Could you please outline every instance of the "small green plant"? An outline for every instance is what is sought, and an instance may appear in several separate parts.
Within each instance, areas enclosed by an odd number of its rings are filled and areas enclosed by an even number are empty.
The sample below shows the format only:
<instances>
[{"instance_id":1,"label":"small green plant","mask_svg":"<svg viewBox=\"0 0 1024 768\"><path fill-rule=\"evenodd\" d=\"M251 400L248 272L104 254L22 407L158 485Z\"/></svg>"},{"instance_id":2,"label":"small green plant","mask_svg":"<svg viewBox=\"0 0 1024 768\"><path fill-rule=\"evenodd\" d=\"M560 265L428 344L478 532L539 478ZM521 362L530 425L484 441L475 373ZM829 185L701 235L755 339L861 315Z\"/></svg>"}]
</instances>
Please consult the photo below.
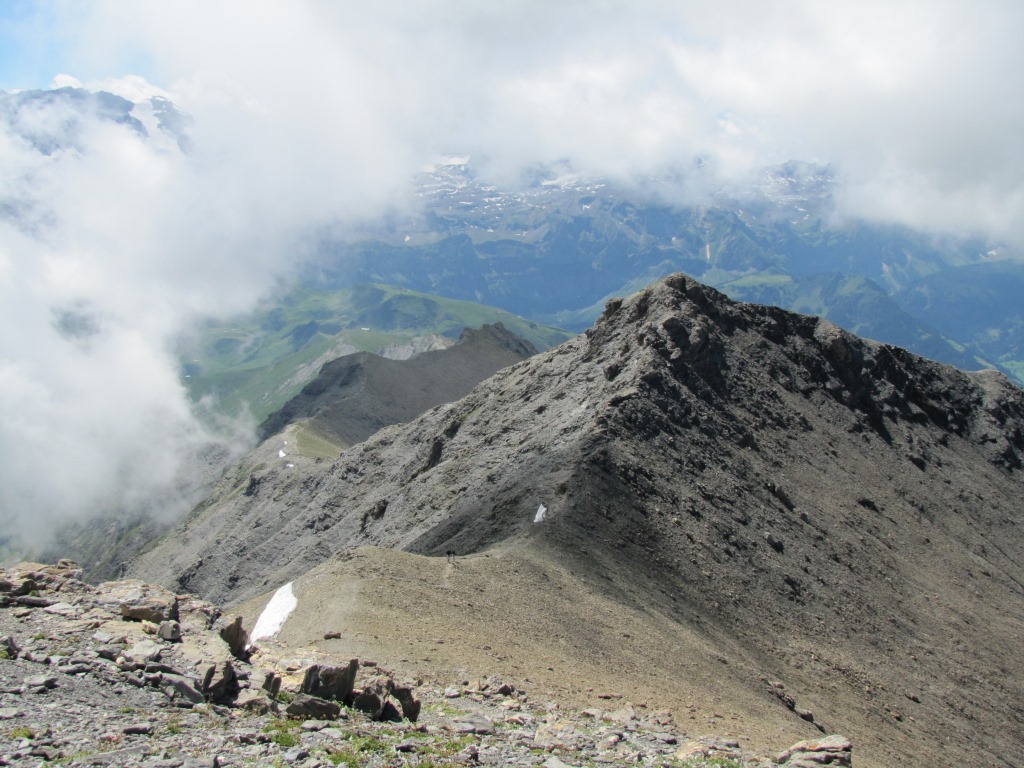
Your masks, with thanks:
<instances>
[{"instance_id":1,"label":"small green plant","mask_svg":"<svg viewBox=\"0 0 1024 768\"><path fill-rule=\"evenodd\" d=\"M361 759L358 753L346 747L340 750L328 752L327 758L333 765L337 766L341 765L347 768L358 768L361 764Z\"/></svg>"},{"instance_id":2,"label":"small green plant","mask_svg":"<svg viewBox=\"0 0 1024 768\"><path fill-rule=\"evenodd\" d=\"M11 658L6 648L0 648L0 661L5 660L10 660Z\"/></svg>"},{"instance_id":3,"label":"small green plant","mask_svg":"<svg viewBox=\"0 0 1024 768\"><path fill-rule=\"evenodd\" d=\"M34 733L30 728L24 726L20 726L11 730L8 735L12 739L29 739L33 737Z\"/></svg>"},{"instance_id":4,"label":"small green plant","mask_svg":"<svg viewBox=\"0 0 1024 768\"><path fill-rule=\"evenodd\" d=\"M349 740L351 748L356 752L367 753L381 753L389 750L389 745L384 741L374 735L360 736L352 735Z\"/></svg>"},{"instance_id":5,"label":"small green plant","mask_svg":"<svg viewBox=\"0 0 1024 768\"><path fill-rule=\"evenodd\" d=\"M684 761L673 764L673 768L743 768L742 763L732 759L723 757L707 756L709 757L701 757L691 758Z\"/></svg>"},{"instance_id":6,"label":"small green plant","mask_svg":"<svg viewBox=\"0 0 1024 768\"><path fill-rule=\"evenodd\" d=\"M294 694L284 690L280 690L274 698L278 701L286 704L290 704L294 700L295 696Z\"/></svg>"},{"instance_id":7,"label":"small green plant","mask_svg":"<svg viewBox=\"0 0 1024 768\"><path fill-rule=\"evenodd\" d=\"M467 747L474 743L475 739L470 735L460 737L445 741L436 741L432 743L424 745L418 749L418 753L427 756L434 756L442 758L449 758L454 756Z\"/></svg>"},{"instance_id":8,"label":"small green plant","mask_svg":"<svg viewBox=\"0 0 1024 768\"><path fill-rule=\"evenodd\" d=\"M271 739L273 743L283 747L290 747L297 746L300 740L299 736L296 732L301 726L300 722L296 720L286 719L276 719L267 723L262 732L271 734Z\"/></svg>"},{"instance_id":9,"label":"small green plant","mask_svg":"<svg viewBox=\"0 0 1024 768\"><path fill-rule=\"evenodd\" d=\"M288 748L296 746L299 744L300 740L299 736L292 732L284 731L280 731L273 734L271 738L272 742L282 747Z\"/></svg>"},{"instance_id":10,"label":"small green plant","mask_svg":"<svg viewBox=\"0 0 1024 768\"><path fill-rule=\"evenodd\" d=\"M166 726L166 732L169 734L179 734L183 732L183 727L177 717L170 717Z\"/></svg>"}]
</instances>

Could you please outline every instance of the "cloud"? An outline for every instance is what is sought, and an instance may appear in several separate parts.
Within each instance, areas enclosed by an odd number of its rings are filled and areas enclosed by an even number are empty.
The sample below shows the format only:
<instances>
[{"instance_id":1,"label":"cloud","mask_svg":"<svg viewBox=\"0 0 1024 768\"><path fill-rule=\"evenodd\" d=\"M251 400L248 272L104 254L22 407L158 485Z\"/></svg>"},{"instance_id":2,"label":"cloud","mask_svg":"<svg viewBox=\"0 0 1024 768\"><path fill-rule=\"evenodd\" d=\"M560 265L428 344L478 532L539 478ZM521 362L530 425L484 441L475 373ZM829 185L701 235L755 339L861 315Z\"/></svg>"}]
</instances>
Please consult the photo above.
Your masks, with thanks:
<instances>
[{"instance_id":1,"label":"cloud","mask_svg":"<svg viewBox=\"0 0 1024 768\"><path fill-rule=\"evenodd\" d=\"M1019 213L1024 152L1016 138L1024 124L1024 102L1013 82L1024 61L1015 33L1024 24L1024 8L1011 0L985 0L967 7L958 0L820 3L807 0L734 0L711 4L652 0L636 3L594 2L398 2L256 1L136 3L129 12L117 0L97 0L86 7L70 4L80 46L66 59L109 74L116 62L146 62L150 76L202 117L199 128L227 139L236 158L261 153L251 172L308 188L302 204L321 200L326 211L358 206L362 196L344 194L361 185L373 204L377 188L400 186L410 168L435 152L471 152L492 173L508 179L530 164L571 159L580 170L626 177L688 166L695 155L712 161L719 175L740 181L765 164L801 159L831 162L847 190L843 201L851 215L869 215L931 228L970 229L1019 242L1024 239Z\"/></svg>"},{"instance_id":2,"label":"cloud","mask_svg":"<svg viewBox=\"0 0 1024 768\"><path fill-rule=\"evenodd\" d=\"M796 158L832 163L846 214L1024 242L1024 98L1014 83L1024 61L1015 33L1024 27L1024 7L1009 0L902 2L735 0L720 3L442 0L430 3L249 0L150 2L49 3L36 19L26 19L25 61L37 61L60 40L60 86L80 82L136 100L168 96L193 117L188 155L149 122L146 131L99 118L71 121L58 103L27 116L39 131L62 133L63 149L44 154L17 132L0 131L0 408L0 512L44 528L69 515L149 499L163 500L218 437L197 422L180 385L170 345L195 316L244 310L302 258L310 231L372 218L386 208L408 205L409 179L432 155L470 153L494 179L511 180L536 163L568 163L578 171L625 179L688 168L700 156L718 180L740 182L765 165Z\"/></svg>"}]
</instances>

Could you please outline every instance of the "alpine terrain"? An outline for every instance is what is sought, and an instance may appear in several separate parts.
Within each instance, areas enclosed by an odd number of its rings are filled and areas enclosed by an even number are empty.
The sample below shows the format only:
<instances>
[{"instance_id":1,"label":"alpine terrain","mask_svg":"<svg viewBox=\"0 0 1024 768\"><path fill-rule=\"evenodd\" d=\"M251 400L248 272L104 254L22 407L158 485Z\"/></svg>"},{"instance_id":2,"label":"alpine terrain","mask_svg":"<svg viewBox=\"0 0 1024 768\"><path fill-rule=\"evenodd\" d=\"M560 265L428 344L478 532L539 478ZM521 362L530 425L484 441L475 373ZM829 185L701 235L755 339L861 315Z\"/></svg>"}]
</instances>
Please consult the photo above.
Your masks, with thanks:
<instances>
[{"instance_id":1,"label":"alpine terrain","mask_svg":"<svg viewBox=\"0 0 1024 768\"><path fill-rule=\"evenodd\" d=\"M603 696L624 696L638 706L684 713L705 731L742 737L760 750L824 733L841 733L854 743L857 766L1024 764L1024 671L1019 650L1024 624L1024 542L1019 519L1024 449L1024 393L998 372L966 373L851 334L819 318L739 302L677 273L626 299L613 299L587 333L496 373L458 402L435 407L410 423L390 426L333 457L278 454L272 441L226 474L217 490L185 522L132 564L130 573L258 615L276 590L289 583L298 603L276 637L290 648L385 659L405 675L426 667L466 678L492 674L587 707Z\"/></svg>"}]
</instances>

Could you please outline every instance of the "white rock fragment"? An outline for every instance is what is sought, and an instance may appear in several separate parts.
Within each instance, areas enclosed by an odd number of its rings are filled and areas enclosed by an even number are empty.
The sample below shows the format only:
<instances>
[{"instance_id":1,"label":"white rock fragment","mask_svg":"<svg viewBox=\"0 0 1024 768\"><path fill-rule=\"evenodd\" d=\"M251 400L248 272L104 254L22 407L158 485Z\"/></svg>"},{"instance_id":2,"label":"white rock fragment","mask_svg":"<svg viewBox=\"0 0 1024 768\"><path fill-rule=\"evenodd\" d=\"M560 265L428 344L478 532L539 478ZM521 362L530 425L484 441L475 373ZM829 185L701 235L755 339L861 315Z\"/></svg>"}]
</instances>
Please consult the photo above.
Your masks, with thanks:
<instances>
[{"instance_id":1,"label":"white rock fragment","mask_svg":"<svg viewBox=\"0 0 1024 768\"><path fill-rule=\"evenodd\" d=\"M250 635L251 642L266 638L273 638L280 632L290 614L297 606L297 600L292 589L292 582L288 582L276 591L260 615Z\"/></svg>"},{"instance_id":2,"label":"white rock fragment","mask_svg":"<svg viewBox=\"0 0 1024 768\"><path fill-rule=\"evenodd\" d=\"M545 520L547 511L545 504L540 504L534 518L534 523L539 523Z\"/></svg>"}]
</instances>

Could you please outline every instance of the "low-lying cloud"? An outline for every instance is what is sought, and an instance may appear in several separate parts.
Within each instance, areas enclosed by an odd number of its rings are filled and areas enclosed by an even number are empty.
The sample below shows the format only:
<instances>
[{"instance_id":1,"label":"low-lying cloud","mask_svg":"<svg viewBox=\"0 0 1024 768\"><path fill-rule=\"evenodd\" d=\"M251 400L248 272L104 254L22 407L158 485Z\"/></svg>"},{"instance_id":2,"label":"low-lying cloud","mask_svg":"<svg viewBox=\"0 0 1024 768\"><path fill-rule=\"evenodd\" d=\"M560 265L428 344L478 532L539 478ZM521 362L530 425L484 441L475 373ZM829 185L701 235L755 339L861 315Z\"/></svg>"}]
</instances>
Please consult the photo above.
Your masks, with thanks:
<instances>
[{"instance_id":1,"label":"low-lying cloud","mask_svg":"<svg viewBox=\"0 0 1024 768\"><path fill-rule=\"evenodd\" d=\"M843 213L1024 244L1024 100L1015 84L1024 53L1014 34L1024 26L1024 8L1014 2L764 2L682 3L528 2L339 3L326 0L139 3L99 0L59 5L45 17L53 38L72 40L58 85L77 84L143 101L155 95L169 98L193 118L186 148L147 117L146 131L102 117L75 117L59 102L26 114L20 130L0 129L0 409L0 514L40 534L83 512L143 504L177 511L190 502L172 492L212 449L245 443L199 423L181 385L172 343L196 316L242 311L304 258L303 243L315 229L368 220L385 210L408 205L409 178L433 155L467 153L494 179L508 183L536 164L555 163L623 180L688 168L700 156L716 181L741 183L763 166L794 159L828 162L839 180ZM30 129L57 139L46 152L33 142Z\"/></svg>"}]
</instances>

